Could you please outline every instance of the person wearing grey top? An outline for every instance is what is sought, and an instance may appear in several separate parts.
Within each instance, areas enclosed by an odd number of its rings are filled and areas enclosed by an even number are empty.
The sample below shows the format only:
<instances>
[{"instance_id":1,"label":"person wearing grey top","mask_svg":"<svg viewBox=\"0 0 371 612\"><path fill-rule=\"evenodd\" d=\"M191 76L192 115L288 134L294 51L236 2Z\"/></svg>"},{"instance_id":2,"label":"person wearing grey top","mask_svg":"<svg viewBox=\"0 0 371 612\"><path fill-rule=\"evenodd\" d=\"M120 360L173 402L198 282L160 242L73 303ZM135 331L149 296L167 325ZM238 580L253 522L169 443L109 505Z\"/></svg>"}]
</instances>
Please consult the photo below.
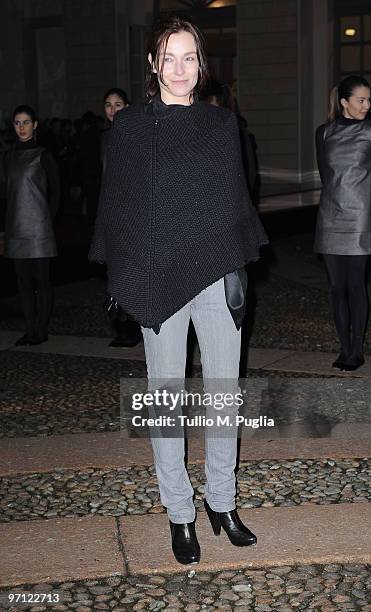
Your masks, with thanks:
<instances>
[{"instance_id":1,"label":"person wearing grey top","mask_svg":"<svg viewBox=\"0 0 371 612\"><path fill-rule=\"evenodd\" d=\"M371 122L367 117L370 106L370 85L364 78L357 76L349 76L344 79L331 91L329 121L317 129L316 142L318 165L323 186L317 220L314 250L323 255L328 275L330 292L334 321L340 344L340 354L332 365L342 370L352 371L364 364L363 345L368 313L368 301L366 281L366 268L368 256L371 251Z\"/></svg>"},{"instance_id":2,"label":"person wearing grey top","mask_svg":"<svg viewBox=\"0 0 371 612\"><path fill-rule=\"evenodd\" d=\"M4 250L5 256L14 260L19 291L26 324L26 333L16 341L16 345L36 345L48 340L48 326L52 304L52 289L50 279L50 259L57 255L57 251L53 227L53 220L59 204L60 190L58 169L51 153L36 143L35 134L37 123L35 112L31 107L25 105L15 108L13 115L13 123L17 138L15 145L7 154L5 160L5 171L7 187L7 203L5 225Z\"/></svg>"}]
</instances>

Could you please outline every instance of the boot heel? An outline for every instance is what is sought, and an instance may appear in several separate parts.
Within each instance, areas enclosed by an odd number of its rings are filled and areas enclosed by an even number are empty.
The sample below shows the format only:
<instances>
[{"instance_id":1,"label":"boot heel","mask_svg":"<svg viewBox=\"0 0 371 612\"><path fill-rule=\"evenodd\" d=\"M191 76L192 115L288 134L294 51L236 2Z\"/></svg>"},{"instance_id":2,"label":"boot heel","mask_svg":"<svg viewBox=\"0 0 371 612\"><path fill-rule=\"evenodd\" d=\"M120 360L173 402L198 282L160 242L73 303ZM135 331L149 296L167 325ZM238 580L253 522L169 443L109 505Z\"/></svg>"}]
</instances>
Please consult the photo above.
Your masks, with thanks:
<instances>
[{"instance_id":1,"label":"boot heel","mask_svg":"<svg viewBox=\"0 0 371 612\"><path fill-rule=\"evenodd\" d=\"M221 532L221 523L217 513L211 509L206 500L204 500L204 506L212 527L214 534L218 536Z\"/></svg>"}]
</instances>

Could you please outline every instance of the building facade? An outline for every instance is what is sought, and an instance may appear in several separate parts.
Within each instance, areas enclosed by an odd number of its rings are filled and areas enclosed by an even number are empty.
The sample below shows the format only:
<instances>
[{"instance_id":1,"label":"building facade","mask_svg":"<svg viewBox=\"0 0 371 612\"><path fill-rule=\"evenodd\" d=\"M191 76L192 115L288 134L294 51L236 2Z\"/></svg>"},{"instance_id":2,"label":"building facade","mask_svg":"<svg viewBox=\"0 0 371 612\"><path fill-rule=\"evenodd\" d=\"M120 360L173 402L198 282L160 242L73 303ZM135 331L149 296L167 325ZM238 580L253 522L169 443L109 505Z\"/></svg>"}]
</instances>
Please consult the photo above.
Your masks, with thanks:
<instances>
[{"instance_id":1,"label":"building facade","mask_svg":"<svg viewBox=\"0 0 371 612\"><path fill-rule=\"evenodd\" d=\"M0 27L1 48L0 63L1 86L0 99L0 120L7 121L15 104L26 103L36 106L41 117L64 116L76 118L86 111L102 112L102 94L111 86L121 86L133 101L142 99L145 64L145 35L155 16L173 12L192 17L204 31L210 60L215 77L234 86L241 112L256 138L263 194L275 194L297 191L305 192L318 186L313 135L316 127L326 119L328 92L335 81L353 71L371 77L371 6L369 0L199 0L184 2L168 0L3 0Z\"/></svg>"}]
</instances>

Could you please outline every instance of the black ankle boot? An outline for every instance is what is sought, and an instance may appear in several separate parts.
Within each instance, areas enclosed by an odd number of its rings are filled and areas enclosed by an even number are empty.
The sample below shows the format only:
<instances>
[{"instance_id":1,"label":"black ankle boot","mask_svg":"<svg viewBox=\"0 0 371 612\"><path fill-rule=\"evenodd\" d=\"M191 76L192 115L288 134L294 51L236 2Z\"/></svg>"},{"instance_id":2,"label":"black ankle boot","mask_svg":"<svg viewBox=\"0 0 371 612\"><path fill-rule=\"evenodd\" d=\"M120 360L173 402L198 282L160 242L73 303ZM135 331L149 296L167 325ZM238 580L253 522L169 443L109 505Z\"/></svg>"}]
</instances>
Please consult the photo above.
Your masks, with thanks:
<instances>
[{"instance_id":1,"label":"black ankle boot","mask_svg":"<svg viewBox=\"0 0 371 612\"><path fill-rule=\"evenodd\" d=\"M341 352L337 358L332 364L332 367L340 369L343 369L343 367L347 360L347 354L343 352Z\"/></svg>"},{"instance_id":2,"label":"black ankle boot","mask_svg":"<svg viewBox=\"0 0 371 612\"><path fill-rule=\"evenodd\" d=\"M21 337L16 340L15 345L18 346L29 346L33 344L33 338L26 333Z\"/></svg>"},{"instance_id":3,"label":"black ankle boot","mask_svg":"<svg viewBox=\"0 0 371 612\"><path fill-rule=\"evenodd\" d=\"M349 357L342 365L341 369L344 371L354 371L361 367L365 362L363 354L358 355L353 357Z\"/></svg>"},{"instance_id":4,"label":"black ankle boot","mask_svg":"<svg viewBox=\"0 0 371 612\"><path fill-rule=\"evenodd\" d=\"M220 535L222 526L232 544L236 546L247 546L257 544L257 538L242 522L238 515L236 509L228 512L217 512L211 509L206 500L204 500L204 505L215 535Z\"/></svg>"},{"instance_id":5,"label":"black ankle boot","mask_svg":"<svg viewBox=\"0 0 371 612\"><path fill-rule=\"evenodd\" d=\"M48 333L44 333L39 335L32 341L32 345L39 345L47 341L48 341Z\"/></svg>"},{"instance_id":6,"label":"black ankle boot","mask_svg":"<svg viewBox=\"0 0 371 612\"><path fill-rule=\"evenodd\" d=\"M170 521L169 520L172 539L172 550L177 561L182 564L192 564L200 562L200 547L197 538L195 528L195 521L189 523L177 524Z\"/></svg>"}]
</instances>

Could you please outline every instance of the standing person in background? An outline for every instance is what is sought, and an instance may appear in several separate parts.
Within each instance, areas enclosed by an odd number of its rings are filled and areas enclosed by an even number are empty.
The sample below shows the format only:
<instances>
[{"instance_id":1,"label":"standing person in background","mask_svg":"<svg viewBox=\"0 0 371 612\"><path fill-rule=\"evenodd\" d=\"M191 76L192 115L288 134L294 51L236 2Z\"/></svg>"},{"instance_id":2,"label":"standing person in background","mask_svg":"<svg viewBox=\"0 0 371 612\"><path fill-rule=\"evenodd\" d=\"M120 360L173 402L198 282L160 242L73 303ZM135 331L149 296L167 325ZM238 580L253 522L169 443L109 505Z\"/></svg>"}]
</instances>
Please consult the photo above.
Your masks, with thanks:
<instances>
[{"instance_id":1,"label":"standing person in background","mask_svg":"<svg viewBox=\"0 0 371 612\"><path fill-rule=\"evenodd\" d=\"M49 123L49 132L50 142L49 149L52 153L57 164L59 163L61 150L63 149L62 128L62 120L58 117L53 117Z\"/></svg>"},{"instance_id":2,"label":"standing person in background","mask_svg":"<svg viewBox=\"0 0 371 612\"><path fill-rule=\"evenodd\" d=\"M223 84L214 79L210 79L207 84L203 92L203 98L209 103L215 106L220 106L228 109L235 113L238 121L242 157L246 180L251 199L255 204L257 193L257 168L256 145L254 137L247 128L247 122L239 113L238 107L231 88L227 84Z\"/></svg>"},{"instance_id":3,"label":"standing person in background","mask_svg":"<svg viewBox=\"0 0 371 612\"><path fill-rule=\"evenodd\" d=\"M315 252L322 254L327 270L334 321L340 344L340 354L332 365L342 370L354 371L364 363L363 346L368 314L368 300L366 280L366 267L369 253L371 253L371 122L366 117L370 107L370 84L361 76L349 76L344 79L331 92L328 122L317 129L316 142L318 165L323 186L318 213L314 248Z\"/></svg>"},{"instance_id":4,"label":"standing person in background","mask_svg":"<svg viewBox=\"0 0 371 612\"><path fill-rule=\"evenodd\" d=\"M72 153L71 140L72 140L73 124L71 119L65 118L61 120L61 132L60 136L61 142L61 147L59 153L59 161L58 159L61 180L62 192L61 200L64 208L68 208L70 200L72 169L71 164Z\"/></svg>"},{"instance_id":5,"label":"standing person in background","mask_svg":"<svg viewBox=\"0 0 371 612\"><path fill-rule=\"evenodd\" d=\"M115 336L109 344L110 347L115 348L132 347L137 345L142 340L142 336L139 324L135 321L120 308L115 308L111 302L108 311ZM103 173L105 172L106 158L106 153L112 122L116 113L129 105L129 101L125 91L119 88L111 88L104 94L104 110L108 125L107 129L102 132L101 149L101 154Z\"/></svg>"},{"instance_id":6,"label":"standing person in background","mask_svg":"<svg viewBox=\"0 0 371 612\"><path fill-rule=\"evenodd\" d=\"M15 108L13 115L13 123L17 138L16 145L7 153L5 161L5 170L7 185L7 205L5 227L5 256L14 260L20 296L26 323L26 333L16 341L16 345L36 345L48 340L48 326L52 305L52 287L50 279L50 259L56 256L57 252L53 228L53 220L59 204L60 191L58 170L52 154L37 144L35 137L37 122L35 112L31 107L25 105Z\"/></svg>"},{"instance_id":7,"label":"standing person in background","mask_svg":"<svg viewBox=\"0 0 371 612\"><path fill-rule=\"evenodd\" d=\"M104 98L104 109L106 118L108 123L110 127L117 111L121 110L129 105L129 101L126 93L123 89L119 88L111 88L105 93Z\"/></svg>"},{"instance_id":8,"label":"standing person in background","mask_svg":"<svg viewBox=\"0 0 371 612\"><path fill-rule=\"evenodd\" d=\"M78 164L81 174L81 183L83 203L83 214L86 214L88 221L94 224L96 216L99 198L101 172L100 149L100 132L96 115L93 112L89 111L82 116L81 133L79 142L78 159Z\"/></svg>"},{"instance_id":9,"label":"standing person in background","mask_svg":"<svg viewBox=\"0 0 371 612\"><path fill-rule=\"evenodd\" d=\"M102 194L97 220L95 237L90 254L92 259L107 262L108 284L112 297L141 324L144 340L149 390L184 389L188 327L192 318L200 348L205 392L214 397L221 390L238 394L241 329L245 291L238 272L247 262L258 260L260 247L267 239L249 197L242 165L238 127L235 115L228 110L199 101L198 95L209 74L201 33L193 24L178 17L172 17L154 27L149 46L146 85L147 104L133 105L117 114L111 129ZM173 551L178 562L185 564L199 562L200 549L196 534L193 490L184 462L184 431L160 428L150 430L161 499L168 512ZM256 536L240 521L235 504L236 487L235 473L237 446L237 430L232 421L228 432L207 432L205 464L206 481L204 505L215 534L219 535L222 527L234 546L247 546L256 543ZM235 418L239 408L233 402L231 419ZM167 413L166 402L158 408Z\"/></svg>"}]
</instances>

